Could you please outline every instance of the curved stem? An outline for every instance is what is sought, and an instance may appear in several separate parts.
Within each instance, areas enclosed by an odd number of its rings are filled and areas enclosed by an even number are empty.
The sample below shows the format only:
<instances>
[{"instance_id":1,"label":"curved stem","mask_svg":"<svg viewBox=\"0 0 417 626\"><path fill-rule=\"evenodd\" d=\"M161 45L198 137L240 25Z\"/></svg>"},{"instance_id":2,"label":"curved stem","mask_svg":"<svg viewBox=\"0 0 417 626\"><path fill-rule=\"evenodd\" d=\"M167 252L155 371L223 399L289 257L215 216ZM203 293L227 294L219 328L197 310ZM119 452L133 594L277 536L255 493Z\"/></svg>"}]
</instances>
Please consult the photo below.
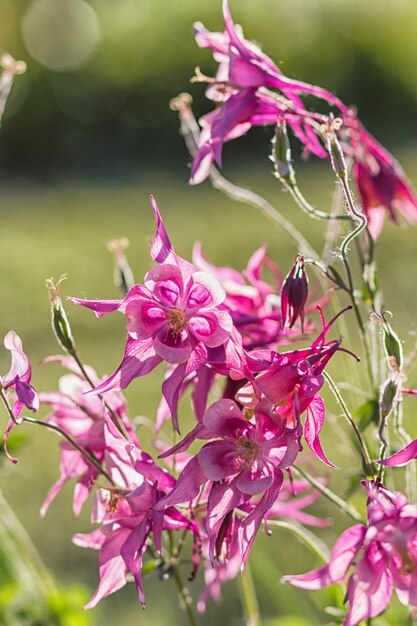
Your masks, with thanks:
<instances>
[{"instance_id":1,"label":"curved stem","mask_svg":"<svg viewBox=\"0 0 417 626\"><path fill-rule=\"evenodd\" d=\"M353 419L345 402L336 384L327 372L323 370L323 374L329 385L346 419L354 432L359 444L365 471L371 476L375 476L375 472L374 465L372 461L364 439L357 425Z\"/></svg>"},{"instance_id":2,"label":"curved stem","mask_svg":"<svg viewBox=\"0 0 417 626\"><path fill-rule=\"evenodd\" d=\"M354 520L363 524L365 523L361 515L354 506L346 502L332 491L317 480L303 469L298 466L292 466L295 471L304 478L314 487L326 497Z\"/></svg>"},{"instance_id":3,"label":"curved stem","mask_svg":"<svg viewBox=\"0 0 417 626\"><path fill-rule=\"evenodd\" d=\"M289 522L278 520L268 520L268 526L273 526L287 530L301 540L311 551L314 554L325 564L327 564L330 556L330 552L324 544L318 540L316 536L304 527L294 522Z\"/></svg>"},{"instance_id":4,"label":"curved stem","mask_svg":"<svg viewBox=\"0 0 417 626\"><path fill-rule=\"evenodd\" d=\"M277 176L277 177L289 193L300 208L313 219L322 220L331 220L342 221L351 220L350 215L341 215L330 213L326 213L315 208L308 202L301 192L297 184L290 184L281 177Z\"/></svg>"}]
</instances>

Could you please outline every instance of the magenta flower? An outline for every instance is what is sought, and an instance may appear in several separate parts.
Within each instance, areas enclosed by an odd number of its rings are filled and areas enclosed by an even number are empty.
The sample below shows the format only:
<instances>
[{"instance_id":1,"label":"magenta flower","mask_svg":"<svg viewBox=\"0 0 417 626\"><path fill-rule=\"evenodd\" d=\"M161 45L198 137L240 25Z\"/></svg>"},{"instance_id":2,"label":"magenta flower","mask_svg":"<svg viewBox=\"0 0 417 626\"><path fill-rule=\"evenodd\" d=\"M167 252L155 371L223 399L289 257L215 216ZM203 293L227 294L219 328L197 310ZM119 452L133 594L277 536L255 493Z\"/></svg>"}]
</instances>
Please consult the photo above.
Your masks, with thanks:
<instances>
[{"instance_id":1,"label":"magenta flower","mask_svg":"<svg viewBox=\"0 0 417 626\"><path fill-rule=\"evenodd\" d=\"M173 508L169 508L164 511L156 511L155 504L175 483L175 479L167 472L158 467L149 456L142 451L134 444L125 440L110 421L106 419L105 429L106 449L106 463L114 483L111 487L99 491L93 522L102 526L88 534L76 534L73 540L76 545L100 550L99 563L100 582L96 591L85 608L94 608L99 601L118 590L126 584L129 571L133 576L140 602L145 606L145 598L142 580L143 555L148 545L153 545L162 557L162 530L188 530L198 540L198 530L195 524Z\"/></svg>"},{"instance_id":2,"label":"magenta flower","mask_svg":"<svg viewBox=\"0 0 417 626\"><path fill-rule=\"evenodd\" d=\"M282 469L288 468L294 461L300 448L298 429L288 429L282 419L275 414L270 403L264 401L255 407L253 422L246 418L234 401L222 398L207 409L202 422L180 443L162 456L186 449L195 438L205 439L212 438L216 440L204 445L198 454L192 458L182 472L173 490L157 504L157 509L191 501L198 495L202 486L210 481L211 485L206 521L206 528L210 544L210 559L215 559L217 539L227 515L235 508L243 506L253 496L261 493L261 498L242 524L239 536L242 565L246 562L249 550L264 516L277 499L283 480Z\"/></svg>"},{"instance_id":3,"label":"magenta flower","mask_svg":"<svg viewBox=\"0 0 417 626\"><path fill-rule=\"evenodd\" d=\"M345 530L335 543L328 565L300 576L286 576L284 580L295 586L311 590L320 589L345 580L350 567L354 569L348 580L347 600L349 604L348 613L343 623L344 626L355 626L364 620L377 616L387 608L394 588L400 602L407 606L415 606L417 602L417 507L408 503L405 496L399 492L391 492L379 483L372 481L364 485L368 493L368 525L359 524Z\"/></svg>"},{"instance_id":4,"label":"magenta flower","mask_svg":"<svg viewBox=\"0 0 417 626\"><path fill-rule=\"evenodd\" d=\"M209 361L212 350L225 346L223 357L233 365L233 348L226 346L232 341L233 324L229 313L219 308L225 297L225 293L217 279L205 272L199 271L190 263L175 254L167 234L155 201L151 198L157 224L157 230L151 249L151 256L159 264L148 272L143 285L134 285L123 300L109 301L72 299L77 303L94 310L98 316L117 310L126 315L128 336L124 358L114 374L95 389L95 393L102 393L112 390L125 388L133 379L147 374L163 361L176 366L163 384L162 390L177 429L176 410L183 380Z\"/></svg>"},{"instance_id":5,"label":"magenta flower","mask_svg":"<svg viewBox=\"0 0 417 626\"><path fill-rule=\"evenodd\" d=\"M228 0L223 0L223 8L225 27L224 33L214 33L207 31L201 23L195 24L196 40L199 47L213 49L214 59L220 63L215 79L197 78L208 81L210 86L207 92L208 98L222 103L222 106L201 119L202 130L200 140L199 151L193 162L190 183L195 184L202 182L207 176L214 161L221 167L221 152L223 143L242 135L255 125L274 124L284 118L307 150L322 158L328 156L317 137L309 118L322 120L323 116L313 114L306 111L299 94L309 94L323 99L331 105L336 106L343 112L347 110L341 101L329 92L319 87L285 77L269 57L262 52L256 45L244 38L239 27L234 24L229 9ZM276 98L261 91L260 87L279 90L282 99Z\"/></svg>"},{"instance_id":6,"label":"magenta flower","mask_svg":"<svg viewBox=\"0 0 417 626\"><path fill-rule=\"evenodd\" d=\"M281 305L282 317L284 326L288 325L289 329L293 327L297 319L300 318L302 331L304 327L304 311L308 296L308 279L304 267L304 258L298 255L292 268L286 277L281 289Z\"/></svg>"},{"instance_id":7,"label":"magenta flower","mask_svg":"<svg viewBox=\"0 0 417 626\"><path fill-rule=\"evenodd\" d=\"M392 222L399 225L399 215L412 224L417 221L417 199L401 167L391 154L372 137L357 121L352 130L352 146L354 153L354 163L353 174L357 184L361 198L364 212L368 220L368 226L372 236L375 240L380 234L387 213Z\"/></svg>"},{"instance_id":8,"label":"magenta flower","mask_svg":"<svg viewBox=\"0 0 417 626\"><path fill-rule=\"evenodd\" d=\"M34 387L30 384L32 373L31 366L28 358L26 354L23 350L22 342L19 336L13 331L9 331L4 338L4 345L11 353L11 362L10 369L4 376L0 377L0 389L6 390L11 389L15 391L17 398L13 406L12 411L14 419L10 418L6 427L4 435L4 449L7 456L14 464L18 461L10 455L7 449L7 442L9 434L12 428L18 421L24 406L33 411L39 410L39 399Z\"/></svg>"}]
</instances>

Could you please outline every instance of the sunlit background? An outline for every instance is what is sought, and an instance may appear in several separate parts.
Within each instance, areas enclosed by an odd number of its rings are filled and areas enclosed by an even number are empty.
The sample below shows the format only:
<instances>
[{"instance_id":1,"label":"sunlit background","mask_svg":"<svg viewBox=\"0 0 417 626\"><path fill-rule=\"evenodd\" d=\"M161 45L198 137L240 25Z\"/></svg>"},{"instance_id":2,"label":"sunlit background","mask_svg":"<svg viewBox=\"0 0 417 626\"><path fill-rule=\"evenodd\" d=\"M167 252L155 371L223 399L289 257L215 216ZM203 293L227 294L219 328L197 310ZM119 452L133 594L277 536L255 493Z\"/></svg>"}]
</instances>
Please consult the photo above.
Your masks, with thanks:
<instances>
[{"instance_id":1,"label":"sunlit background","mask_svg":"<svg viewBox=\"0 0 417 626\"><path fill-rule=\"evenodd\" d=\"M117 298L107 240L127 235L131 242L129 257L138 283L150 266L149 247L154 227L148 200L150 192L156 196L177 252L188 257L194 240L203 240L205 250L215 263L243 269L252 251L266 241L271 255L286 273L296 252L292 243L252 208L232 203L205 184L197 188L188 188L189 160L168 101L180 91L191 91L198 116L210 110L201 86L188 83L196 65L209 75L215 69L209 52L199 50L194 44L192 24L199 19L210 29L222 30L221 0L116 0L0 0L0 49L26 61L28 73L16 79L3 120L0 138L0 209L2 242L0 248L0 336L12 328L23 337L24 345L34 365L34 383L38 390L53 389L60 374L58 366L36 366L45 356L59 351L49 326L49 308L44 282L47 277L69 273L62 295ZM230 0L235 20L243 25L246 37L256 40L286 74L321 85L357 107L366 127L399 157L411 179L417 181L417 71L417 3L413 0L258 0ZM58 475L58 453L55 436L24 428L25 440L18 452L19 465L2 464L1 487L47 563L61 583L85 586L87 599L98 581L97 555L71 545L71 534L90 530L87 513L74 522L71 511L72 487L66 487L42 522L38 513L47 490ZM330 623L321 610L331 601L325 592L310 594L278 585L281 575L317 565L314 557L282 530L271 537L259 536L253 568L266 626L304 626ZM417 293L415 282L417 266L415 229L401 230L388 223L377 250L386 304L409 352L415 344ZM268 155L271 128L258 129L226 147L224 157L225 175L264 194L318 246L323 242L322 224L307 222L272 178ZM143 613L132 585L102 603L91 618L98 626L142 624L184 624L171 583L151 579L144 581L149 606ZM120 361L125 334L123 317L115 315L101 321L69 304L68 309L81 355L101 373L110 373ZM304 193L328 211L335 185L324 164L313 161L300 167ZM324 442L329 455L342 468L355 468L348 435L332 402ZM130 414L154 417L162 374L159 368L150 382L136 380L128 391ZM225 586L223 606L211 605L201 623L241 624L239 596L233 582ZM337 521L320 535L330 546L340 528L348 525L328 503L320 503L313 511ZM341 381L351 364L341 356L332 373ZM343 476L332 473L334 489L347 488ZM0 352L0 374L8 369L7 354ZM412 432L412 399L405 404ZM355 337L344 337L354 349L361 350ZM64 626L83 626L76 616ZM8 598L0 591L0 613ZM8 584L6 574L0 571L3 588ZM405 608L397 614L407 623ZM359 399L348 397L354 409ZM362 364L357 373L364 378Z\"/></svg>"}]
</instances>

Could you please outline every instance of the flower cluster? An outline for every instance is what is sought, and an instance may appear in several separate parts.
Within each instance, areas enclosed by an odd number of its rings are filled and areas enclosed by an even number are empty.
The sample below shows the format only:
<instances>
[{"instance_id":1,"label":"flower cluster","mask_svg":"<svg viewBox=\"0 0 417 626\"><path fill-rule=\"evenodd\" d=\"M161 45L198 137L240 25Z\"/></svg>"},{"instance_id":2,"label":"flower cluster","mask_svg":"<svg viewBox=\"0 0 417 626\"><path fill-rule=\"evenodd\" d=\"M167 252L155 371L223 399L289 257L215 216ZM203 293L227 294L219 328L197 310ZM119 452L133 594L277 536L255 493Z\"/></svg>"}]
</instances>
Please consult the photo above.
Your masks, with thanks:
<instances>
[{"instance_id":1,"label":"flower cluster","mask_svg":"<svg viewBox=\"0 0 417 626\"><path fill-rule=\"evenodd\" d=\"M402 605L417 606L417 505L400 492L388 489L387 469L417 459L417 441L407 436L402 423L401 394L417 395L402 384L415 356L404 361L401 340L386 319L375 268L374 246L387 212L393 222L417 220L417 201L401 169L392 156L366 131L352 109L325 89L286 77L256 45L245 39L230 15L228 0L223 0L225 32L211 33L198 23L195 27L198 46L211 49L219 66L214 79L197 72L196 80L209 83L207 95L217 106L200 120L201 130L188 110L192 163L191 184L201 183L208 175L231 195L265 210L269 203L253 193L229 184L213 166L221 166L223 144L262 124L276 125L273 157L277 177L305 209L331 224L325 236L330 253L339 235L333 220L339 218L353 224L336 254L322 256L336 259L333 266L315 254L308 258L306 241L291 224L268 208L266 212L300 244L300 251L289 260L283 275L264 245L253 253L243 271L214 265L196 242L190 262L175 252L154 197L150 197L157 229L149 252L154 264L137 285L124 252L128 240L113 240L108 248L114 253L116 282L122 290L121 299L104 300L71 298L72 302L93 311L97 317L117 312L125 319L127 338L121 365L108 377L83 364L59 291L59 282L47 281L55 335L66 356L49 356L44 362L57 363L67 370L55 391L37 393L31 384L32 369L19 337L11 330L3 342L11 354L11 368L0 380L0 397L9 417L3 440L6 456L15 463L6 445L13 426L33 422L61 435L59 478L49 490L41 510L42 516L67 482L74 480L73 513L77 517L90 498L94 531L74 536L74 544L99 551L99 585L85 608L91 608L133 579L141 605L145 606L144 575L153 572L176 579L185 609L190 613L190 601L179 571L182 549L191 551L189 581L194 579L202 561L206 585L196 605L203 612L209 598L220 599L222 584L244 571L258 532L280 523L321 554L305 525L324 528L329 522L303 510L323 494L358 523L342 532L325 566L305 574L283 577L292 586L313 590L347 582L347 609L337 608L345 626L357 626L385 611L394 589ZM353 492L359 474L367 494L367 522L349 501L328 488L329 479L308 473L306 462L337 469L323 447L320 435L327 422L322 389L326 379L351 430L361 466L350 483ZM328 160L338 180L349 215L319 213L300 195L293 170L287 128L303 143L304 151ZM361 390L347 381L346 389L367 400L354 414L327 369L336 353L354 354L341 347L342 337L328 338L341 314L353 309L367 367L367 378ZM163 379L154 418L131 419L123 390L158 368ZM338 117L316 113L305 105L304 96L315 96L334 109ZM387 437L387 420L394 413L395 431L403 446L393 454ZM350 189L345 160L350 159L363 207L357 206ZM31 411L48 410L44 420L22 415L25 407ZM137 435L139 422L151 428L153 440ZM350 302L343 309L332 296L337 288ZM313 298L308 275L312 267L319 275ZM348 252L354 239L359 257L352 266ZM323 309L332 300L333 318L326 322ZM361 290L355 283L355 269L360 268ZM373 428L380 450L367 436ZM344 275L337 268L337 259L343 262ZM362 314L366 306L370 326ZM184 408L191 399L191 414ZM406 486L413 495L412 480Z\"/></svg>"}]
</instances>

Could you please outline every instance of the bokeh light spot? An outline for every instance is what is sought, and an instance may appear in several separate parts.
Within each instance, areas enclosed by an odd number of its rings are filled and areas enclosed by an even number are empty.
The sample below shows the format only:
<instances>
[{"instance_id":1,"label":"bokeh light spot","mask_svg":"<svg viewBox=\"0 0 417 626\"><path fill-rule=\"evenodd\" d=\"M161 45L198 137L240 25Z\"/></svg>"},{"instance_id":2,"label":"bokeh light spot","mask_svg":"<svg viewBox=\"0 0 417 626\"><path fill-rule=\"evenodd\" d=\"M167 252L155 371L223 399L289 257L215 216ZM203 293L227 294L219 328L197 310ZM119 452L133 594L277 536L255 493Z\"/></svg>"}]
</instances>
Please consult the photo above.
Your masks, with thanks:
<instances>
[{"instance_id":1,"label":"bokeh light spot","mask_svg":"<svg viewBox=\"0 0 417 626\"><path fill-rule=\"evenodd\" d=\"M38 61L47 67L56 71L65 71L74 69L84 64L94 50L99 39L99 25L95 11L85 0L34 0L30 5L23 16L21 25L24 42L29 53Z\"/></svg>"}]
</instances>

